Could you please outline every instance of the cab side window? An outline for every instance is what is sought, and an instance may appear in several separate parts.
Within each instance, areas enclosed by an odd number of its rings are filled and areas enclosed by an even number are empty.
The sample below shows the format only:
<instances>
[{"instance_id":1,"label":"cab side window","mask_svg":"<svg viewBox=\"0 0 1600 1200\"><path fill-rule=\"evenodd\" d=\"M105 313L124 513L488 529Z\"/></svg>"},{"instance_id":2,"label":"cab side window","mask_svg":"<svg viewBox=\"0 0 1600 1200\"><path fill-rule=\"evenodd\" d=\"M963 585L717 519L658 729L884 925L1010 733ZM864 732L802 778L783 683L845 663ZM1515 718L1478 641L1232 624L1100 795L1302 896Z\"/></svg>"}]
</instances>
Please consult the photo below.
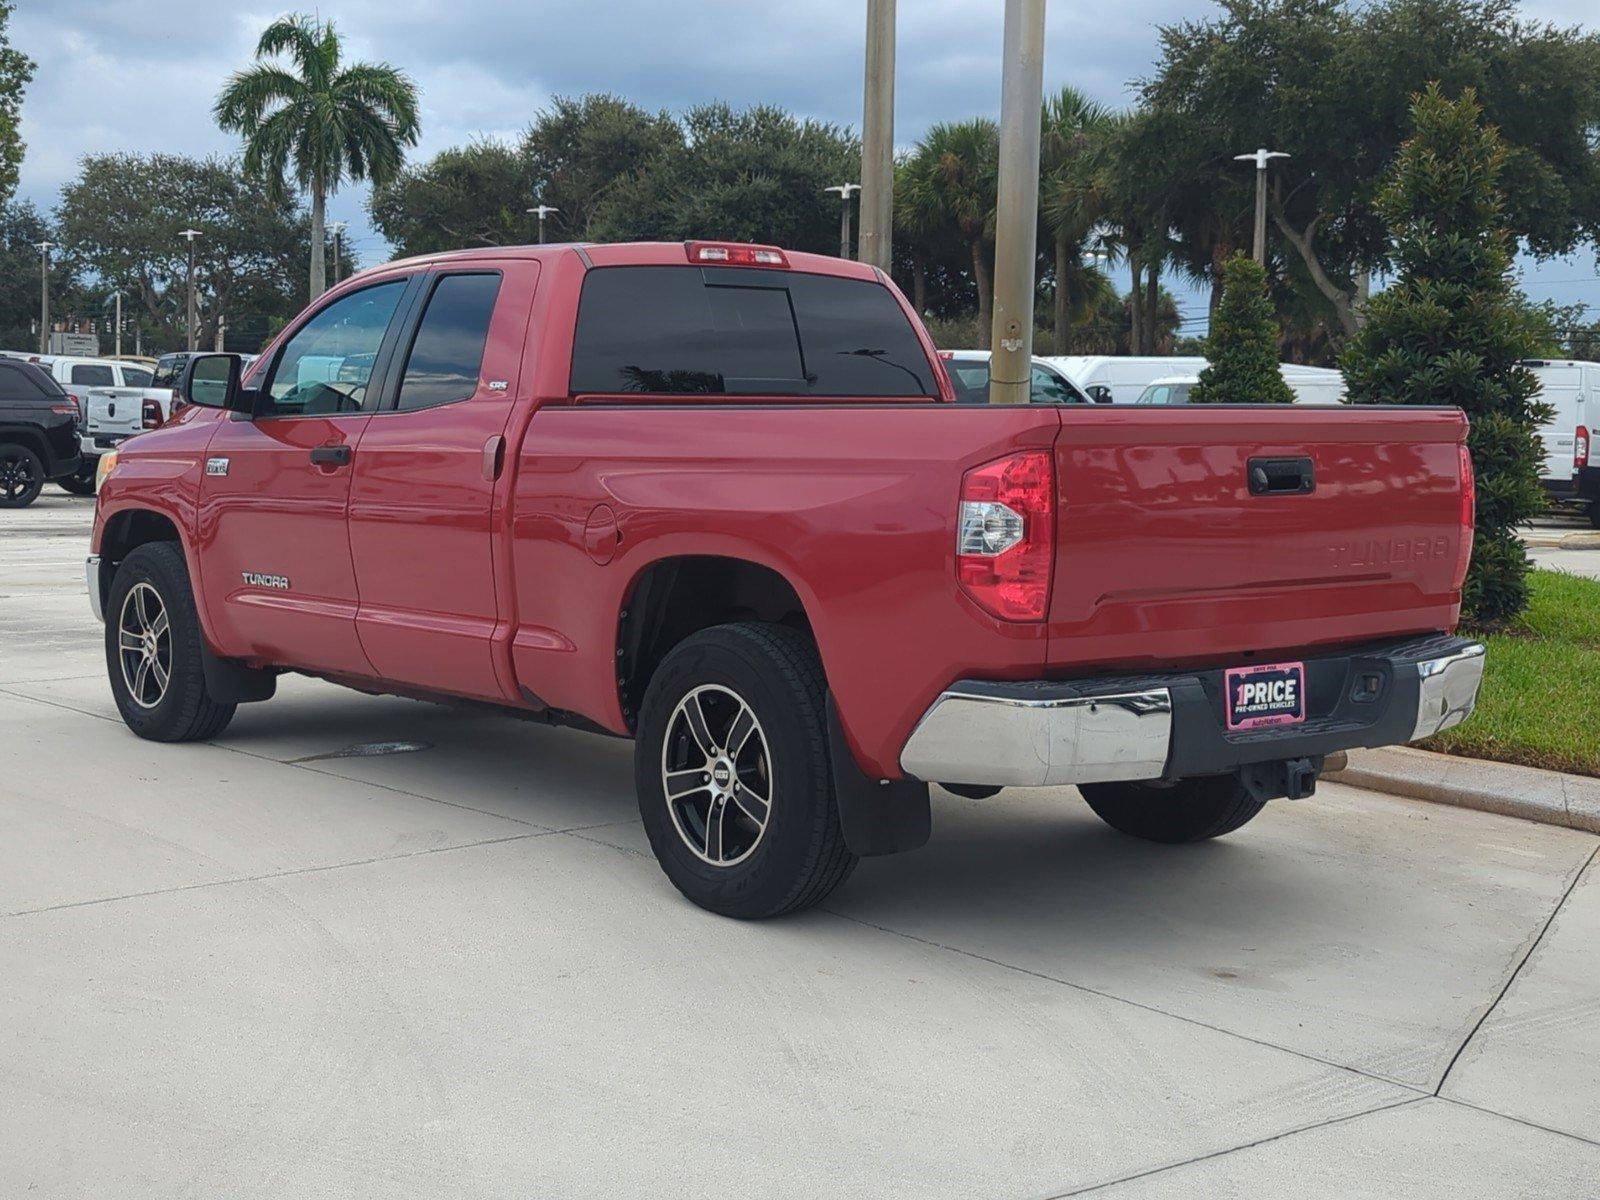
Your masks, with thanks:
<instances>
[{"instance_id":1,"label":"cab side window","mask_svg":"<svg viewBox=\"0 0 1600 1200\"><path fill-rule=\"evenodd\" d=\"M70 371L70 383L77 385L96 387L116 385L112 366L100 364L74 364Z\"/></svg>"},{"instance_id":2,"label":"cab side window","mask_svg":"<svg viewBox=\"0 0 1600 1200\"><path fill-rule=\"evenodd\" d=\"M1067 383L1050 371L1036 366L1031 371L1030 401L1035 404L1044 403L1061 404L1081 402L1081 397L1075 393Z\"/></svg>"},{"instance_id":3,"label":"cab side window","mask_svg":"<svg viewBox=\"0 0 1600 1200\"><path fill-rule=\"evenodd\" d=\"M124 386L132 387L145 388L152 386L153 377L151 372L142 368L127 366L123 366L121 370Z\"/></svg>"},{"instance_id":4,"label":"cab side window","mask_svg":"<svg viewBox=\"0 0 1600 1200\"><path fill-rule=\"evenodd\" d=\"M360 412L367 406L369 382L382 342L408 281L394 279L342 297L314 315L286 343L273 368L260 409L260 417L327 416Z\"/></svg>"},{"instance_id":5,"label":"cab side window","mask_svg":"<svg viewBox=\"0 0 1600 1200\"><path fill-rule=\"evenodd\" d=\"M410 411L439 406L470 398L478 388L485 345L501 279L497 273L445 275L436 282L408 354L396 402L397 410Z\"/></svg>"}]
</instances>

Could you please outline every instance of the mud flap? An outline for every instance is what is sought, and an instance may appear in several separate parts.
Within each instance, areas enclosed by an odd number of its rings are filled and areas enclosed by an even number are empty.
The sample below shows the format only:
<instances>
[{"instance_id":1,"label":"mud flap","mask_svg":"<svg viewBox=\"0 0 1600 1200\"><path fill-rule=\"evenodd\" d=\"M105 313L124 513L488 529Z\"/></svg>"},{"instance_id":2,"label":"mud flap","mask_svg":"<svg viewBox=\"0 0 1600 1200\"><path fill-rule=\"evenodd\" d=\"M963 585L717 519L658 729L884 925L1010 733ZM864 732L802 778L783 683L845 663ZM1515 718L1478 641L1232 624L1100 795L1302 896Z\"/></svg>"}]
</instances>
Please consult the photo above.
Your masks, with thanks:
<instances>
[{"instance_id":1,"label":"mud flap","mask_svg":"<svg viewBox=\"0 0 1600 1200\"><path fill-rule=\"evenodd\" d=\"M826 698L830 757L842 831L849 849L859 857L883 856L921 848L932 834L928 784L914 780L881 781L868 777L858 765L843 733L831 691Z\"/></svg>"},{"instance_id":2,"label":"mud flap","mask_svg":"<svg viewBox=\"0 0 1600 1200\"><path fill-rule=\"evenodd\" d=\"M236 661L218 658L201 638L201 657L206 689L212 700L218 703L246 703L264 701L272 698L275 694L277 673L270 670L245 667Z\"/></svg>"}]
</instances>

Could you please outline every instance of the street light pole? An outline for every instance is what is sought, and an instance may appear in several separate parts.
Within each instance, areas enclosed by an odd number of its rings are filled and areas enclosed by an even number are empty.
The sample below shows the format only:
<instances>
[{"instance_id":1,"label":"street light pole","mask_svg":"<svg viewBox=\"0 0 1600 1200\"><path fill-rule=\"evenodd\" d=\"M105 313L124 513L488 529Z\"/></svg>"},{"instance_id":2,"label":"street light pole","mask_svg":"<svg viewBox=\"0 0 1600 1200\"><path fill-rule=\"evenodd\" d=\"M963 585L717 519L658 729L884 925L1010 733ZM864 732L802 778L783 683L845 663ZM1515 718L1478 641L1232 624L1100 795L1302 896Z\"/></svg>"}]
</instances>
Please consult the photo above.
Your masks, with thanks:
<instances>
[{"instance_id":1,"label":"street light pole","mask_svg":"<svg viewBox=\"0 0 1600 1200\"><path fill-rule=\"evenodd\" d=\"M113 293L114 307L114 355L119 358L122 356L122 334L123 330L122 309L122 292L119 290Z\"/></svg>"},{"instance_id":2,"label":"street light pole","mask_svg":"<svg viewBox=\"0 0 1600 1200\"><path fill-rule=\"evenodd\" d=\"M342 234L347 227L347 222L340 220L329 223L329 228L332 234L333 246L333 283L338 284L340 276Z\"/></svg>"},{"instance_id":3,"label":"street light pole","mask_svg":"<svg viewBox=\"0 0 1600 1200\"><path fill-rule=\"evenodd\" d=\"M867 13L861 179L859 259L888 273L892 260L892 224L894 148L895 0L867 0Z\"/></svg>"},{"instance_id":4,"label":"street light pole","mask_svg":"<svg viewBox=\"0 0 1600 1200\"><path fill-rule=\"evenodd\" d=\"M34 245L41 252L41 294L40 337L39 352L43 354L48 352L49 338L49 276L50 270L49 251L58 245L49 241L43 241Z\"/></svg>"},{"instance_id":5,"label":"street light pole","mask_svg":"<svg viewBox=\"0 0 1600 1200\"><path fill-rule=\"evenodd\" d=\"M187 258L187 327L186 334L188 351L192 352L197 349L195 270L195 239L202 235L202 231L194 229L185 229L179 233L188 241Z\"/></svg>"},{"instance_id":6,"label":"street light pole","mask_svg":"<svg viewBox=\"0 0 1600 1200\"><path fill-rule=\"evenodd\" d=\"M989 400L991 404L1028 404L1032 361L1039 185L1045 0L1006 0L1003 41L1002 90Z\"/></svg>"},{"instance_id":7,"label":"street light pole","mask_svg":"<svg viewBox=\"0 0 1600 1200\"><path fill-rule=\"evenodd\" d=\"M859 183L845 183L824 188L826 192L838 194L842 200L841 213L840 256L843 259L850 259L851 221L851 196L862 189Z\"/></svg>"},{"instance_id":8,"label":"street light pole","mask_svg":"<svg viewBox=\"0 0 1600 1200\"><path fill-rule=\"evenodd\" d=\"M1255 162L1256 168L1256 189L1254 223L1254 259L1259 264L1265 266L1267 177L1266 173L1268 161L1275 158L1286 158L1291 156L1285 152L1276 152L1260 148L1254 152L1234 156L1235 160Z\"/></svg>"},{"instance_id":9,"label":"street light pole","mask_svg":"<svg viewBox=\"0 0 1600 1200\"><path fill-rule=\"evenodd\" d=\"M559 208L541 203L535 207L526 208L526 213L537 215L538 227L538 244L545 244L545 221L547 215L560 212Z\"/></svg>"}]
</instances>

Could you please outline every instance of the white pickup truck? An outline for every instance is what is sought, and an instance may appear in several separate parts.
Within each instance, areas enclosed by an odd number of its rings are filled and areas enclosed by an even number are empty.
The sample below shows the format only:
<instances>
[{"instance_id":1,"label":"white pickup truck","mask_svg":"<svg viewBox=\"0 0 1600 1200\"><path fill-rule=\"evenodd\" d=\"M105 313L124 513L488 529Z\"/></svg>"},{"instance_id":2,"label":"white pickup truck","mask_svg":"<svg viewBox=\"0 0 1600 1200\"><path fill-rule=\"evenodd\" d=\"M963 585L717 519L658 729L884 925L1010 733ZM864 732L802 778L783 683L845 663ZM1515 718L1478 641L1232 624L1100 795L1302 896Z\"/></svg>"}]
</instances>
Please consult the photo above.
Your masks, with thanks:
<instances>
[{"instance_id":1,"label":"white pickup truck","mask_svg":"<svg viewBox=\"0 0 1600 1200\"><path fill-rule=\"evenodd\" d=\"M142 364L109 359L68 356L37 355L27 358L49 372L75 402L80 410L82 467L76 474L56 480L65 490L78 495L94 494L97 458L130 437L162 424L172 412L174 389L153 387L153 369Z\"/></svg>"}]
</instances>

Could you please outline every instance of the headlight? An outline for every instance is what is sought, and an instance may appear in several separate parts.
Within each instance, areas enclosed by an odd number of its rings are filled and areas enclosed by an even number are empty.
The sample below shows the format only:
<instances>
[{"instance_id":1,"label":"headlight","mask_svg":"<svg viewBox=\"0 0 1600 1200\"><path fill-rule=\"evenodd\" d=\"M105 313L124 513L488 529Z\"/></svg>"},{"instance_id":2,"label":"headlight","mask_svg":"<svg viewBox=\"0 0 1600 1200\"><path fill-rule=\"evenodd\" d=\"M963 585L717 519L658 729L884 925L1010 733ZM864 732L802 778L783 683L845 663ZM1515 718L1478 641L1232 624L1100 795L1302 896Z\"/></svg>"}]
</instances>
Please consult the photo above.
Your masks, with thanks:
<instances>
[{"instance_id":1,"label":"headlight","mask_svg":"<svg viewBox=\"0 0 1600 1200\"><path fill-rule=\"evenodd\" d=\"M115 451L110 451L100 456L97 461L95 479L97 492L103 484L105 479L117 464L119 454Z\"/></svg>"}]
</instances>

